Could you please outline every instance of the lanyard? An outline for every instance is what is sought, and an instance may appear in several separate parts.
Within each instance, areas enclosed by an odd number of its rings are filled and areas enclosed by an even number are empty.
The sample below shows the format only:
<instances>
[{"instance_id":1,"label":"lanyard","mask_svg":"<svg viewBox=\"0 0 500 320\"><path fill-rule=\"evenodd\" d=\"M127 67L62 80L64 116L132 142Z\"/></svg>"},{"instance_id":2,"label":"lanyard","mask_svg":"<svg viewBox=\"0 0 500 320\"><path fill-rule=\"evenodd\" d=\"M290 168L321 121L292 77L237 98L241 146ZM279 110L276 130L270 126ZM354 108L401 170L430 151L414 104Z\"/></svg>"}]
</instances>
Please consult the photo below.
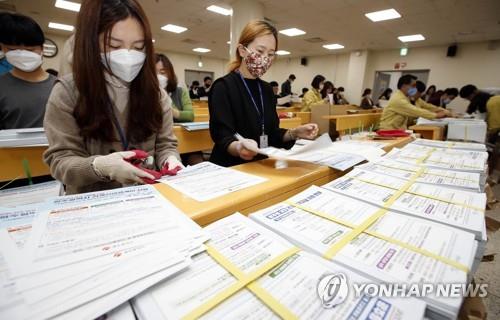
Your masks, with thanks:
<instances>
[{"instance_id":1,"label":"lanyard","mask_svg":"<svg viewBox=\"0 0 500 320\"><path fill-rule=\"evenodd\" d=\"M127 151L128 149L129 143L125 133L118 120L114 111L111 106L110 110L112 115L112 120L115 126L118 131L120 138L121 143L123 148L123 151Z\"/></svg>"},{"instance_id":2,"label":"lanyard","mask_svg":"<svg viewBox=\"0 0 500 320\"><path fill-rule=\"evenodd\" d=\"M262 110L259 110L259 109L251 92L244 78L241 73L238 70L237 72L240 76L249 95L258 114L262 131L263 136L265 132L264 130L265 128L264 121L264 107L262 90L260 82L257 82L260 96Z\"/></svg>"}]
</instances>

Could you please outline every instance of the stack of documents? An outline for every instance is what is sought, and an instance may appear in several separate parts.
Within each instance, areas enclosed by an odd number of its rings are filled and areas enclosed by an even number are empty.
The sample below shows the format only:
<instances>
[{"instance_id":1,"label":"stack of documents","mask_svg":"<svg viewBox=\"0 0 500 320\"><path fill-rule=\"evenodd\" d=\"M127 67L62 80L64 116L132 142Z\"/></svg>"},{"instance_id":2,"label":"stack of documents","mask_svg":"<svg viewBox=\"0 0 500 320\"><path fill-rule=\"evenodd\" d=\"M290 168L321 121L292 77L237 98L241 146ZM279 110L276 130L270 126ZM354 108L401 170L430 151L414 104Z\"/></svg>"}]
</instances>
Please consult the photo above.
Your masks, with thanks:
<instances>
[{"instance_id":1,"label":"stack of documents","mask_svg":"<svg viewBox=\"0 0 500 320\"><path fill-rule=\"evenodd\" d=\"M93 319L125 302L151 286L189 266L192 256L204 250L203 242L208 240L201 228L176 208L151 186L139 186L106 191L52 198L41 204L0 210L0 269L2 273L0 284L5 299L0 299L0 312L7 319L42 319L46 318L69 319Z\"/></svg>"},{"instance_id":2,"label":"stack of documents","mask_svg":"<svg viewBox=\"0 0 500 320\"><path fill-rule=\"evenodd\" d=\"M481 151L462 150L427 147L422 145L410 144L400 149L395 148L385 155L385 158L412 164L419 164L428 167L462 171L475 172L483 174L487 171L487 162L488 156L487 152Z\"/></svg>"},{"instance_id":3,"label":"stack of documents","mask_svg":"<svg viewBox=\"0 0 500 320\"><path fill-rule=\"evenodd\" d=\"M205 228L211 239L207 251L193 258L194 262L187 270L176 277L162 282L133 300L133 304L140 320L173 319L280 319L390 319L422 319L426 303L412 298L402 299L356 296L352 287L340 293L345 301L333 308L326 308L321 304L329 302L321 299L319 292L328 298L328 293L318 289L320 280L325 276L342 274L349 284L356 283L366 283L368 279L351 270L317 256L300 251L283 238L239 214L235 214L218 221Z\"/></svg>"},{"instance_id":4,"label":"stack of documents","mask_svg":"<svg viewBox=\"0 0 500 320\"><path fill-rule=\"evenodd\" d=\"M385 153L380 147L370 147L366 146L363 148L341 143L333 143L328 134L324 134L314 141L303 146L289 150L278 149L273 147L254 150L257 152L279 160L295 160L308 162L328 166L341 171L344 171L363 161L379 157Z\"/></svg>"},{"instance_id":5,"label":"stack of documents","mask_svg":"<svg viewBox=\"0 0 500 320\"><path fill-rule=\"evenodd\" d=\"M245 173L234 169L222 167L210 162L203 162L196 165L188 167L180 171L174 176L166 176L157 181L167 185L197 201L201 202L206 201L246 188L265 182L267 179L262 177Z\"/></svg>"},{"instance_id":6,"label":"stack of documents","mask_svg":"<svg viewBox=\"0 0 500 320\"><path fill-rule=\"evenodd\" d=\"M434 140L426 139L417 139L409 144L416 144L431 147L437 148L454 149L460 150L479 151L487 151L486 147L484 143L463 142L447 141Z\"/></svg>"},{"instance_id":7,"label":"stack of documents","mask_svg":"<svg viewBox=\"0 0 500 320\"><path fill-rule=\"evenodd\" d=\"M325 188L341 194L385 208L402 213L415 216L458 228L473 233L479 241L486 241L484 212L486 204L486 194L460 190L436 185L432 185L399 178L355 168L350 173L323 186Z\"/></svg>"},{"instance_id":8,"label":"stack of documents","mask_svg":"<svg viewBox=\"0 0 500 320\"><path fill-rule=\"evenodd\" d=\"M49 145L43 128L27 128L25 129L16 129L0 130L0 147L16 147L38 145Z\"/></svg>"},{"instance_id":9,"label":"stack of documents","mask_svg":"<svg viewBox=\"0 0 500 320\"><path fill-rule=\"evenodd\" d=\"M454 140L473 141L483 143L485 142L487 129L487 125L485 121L476 119L472 120L456 119L451 119L448 123L447 136L447 140Z\"/></svg>"},{"instance_id":10,"label":"stack of documents","mask_svg":"<svg viewBox=\"0 0 500 320\"><path fill-rule=\"evenodd\" d=\"M481 180L481 176L479 173L427 168L420 165L416 165L392 160L383 157L378 160L371 162L359 165L355 168L378 173L402 179L409 179L414 175L421 170L422 171L415 180L416 182L443 186L451 188L456 188L469 191L480 192L484 191L484 185Z\"/></svg>"},{"instance_id":11,"label":"stack of documents","mask_svg":"<svg viewBox=\"0 0 500 320\"><path fill-rule=\"evenodd\" d=\"M251 214L250 218L278 233L301 248L314 252L368 278L374 283L393 283L404 284L427 283L431 284L444 283L452 283L465 284L469 282L476 260L478 245L473 234L449 226L383 209L373 205L338 194L320 187L313 186L284 202ZM456 318L463 298L446 298L429 295L423 298L428 307L426 316L436 317Z\"/></svg>"},{"instance_id":12,"label":"stack of documents","mask_svg":"<svg viewBox=\"0 0 500 320\"><path fill-rule=\"evenodd\" d=\"M181 126L188 131L192 131L205 130L209 128L209 122L207 121L205 122L193 122L179 123L180 127Z\"/></svg>"},{"instance_id":13,"label":"stack of documents","mask_svg":"<svg viewBox=\"0 0 500 320\"><path fill-rule=\"evenodd\" d=\"M48 198L58 196L62 194L64 190L62 184L58 181L51 181L49 182L39 183L37 184L20 187L13 188L9 189L0 190L0 208L5 207L12 207L26 205L35 203L44 202Z\"/></svg>"}]
</instances>

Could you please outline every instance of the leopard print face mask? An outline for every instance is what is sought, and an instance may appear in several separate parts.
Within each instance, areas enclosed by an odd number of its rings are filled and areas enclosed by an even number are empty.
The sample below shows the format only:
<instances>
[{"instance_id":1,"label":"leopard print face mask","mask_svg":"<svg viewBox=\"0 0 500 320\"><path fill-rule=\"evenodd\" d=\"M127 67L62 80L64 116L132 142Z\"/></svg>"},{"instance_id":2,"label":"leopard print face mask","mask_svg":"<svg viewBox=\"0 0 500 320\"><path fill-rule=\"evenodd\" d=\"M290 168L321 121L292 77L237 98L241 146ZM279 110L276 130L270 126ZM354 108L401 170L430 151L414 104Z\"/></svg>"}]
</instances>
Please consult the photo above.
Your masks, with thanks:
<instances>
[{"instance_id":1,"label":"leopard print face mask","mask_svg":"<svg viewBox=\"0 0 500 320\"><path fill-rule=\"evenodd\" d=\"M273 59L267 56L264 56L259 53L252 51L245 47L244 47L249 54L243 59L249 72L255 77L259 77L263 76L270 67L272 63Z\"/></svg>"}]
</instances>

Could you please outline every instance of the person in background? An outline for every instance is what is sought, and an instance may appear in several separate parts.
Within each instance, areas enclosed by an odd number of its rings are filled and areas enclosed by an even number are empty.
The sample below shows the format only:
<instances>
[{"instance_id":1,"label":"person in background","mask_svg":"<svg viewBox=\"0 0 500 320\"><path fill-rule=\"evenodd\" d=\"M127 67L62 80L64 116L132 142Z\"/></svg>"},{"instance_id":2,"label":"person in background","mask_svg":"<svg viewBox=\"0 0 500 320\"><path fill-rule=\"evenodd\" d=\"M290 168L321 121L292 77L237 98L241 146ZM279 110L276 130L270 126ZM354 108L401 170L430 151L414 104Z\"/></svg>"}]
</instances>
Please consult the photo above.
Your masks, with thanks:
<instances>
[{"instance_id":1,"label":"person in background","mask_svg":"<svg viewBox=\"0 0 500 320\"><path fill-rule=\"evenodd\" d=\"M271 66L278 48L278 34L276 28L265 21L254 20L248 23L243 29L239 38L234 60L229 65L229 73L223 77L216 80L209 96L210 128L210 134L215 144L209 161L224 166L231 166L264 158L256 152L256 148L264 148L270 146L289 149L294 145L296 139L313 139L317 134L319 127L315 124L307 124L291 129L283 129L279 127L279 121L274 102L272 88L268 83L260 79Z\"/></svg>"},{"instance_id":2,"label":"person in background","mask_svg":"<svg viewBox=\"0 0 500 320\"><path fill-rule=\"evenodd\" d=\"M333 90L335 90L335 87L334 87L332 82L330 81L325 81L325 83L323 83L323 90L322 88L320 92L321 94L321 98L325 99L326 97L327 99L329 94L333 95Z\"/></svg>"},{"instance_id":3,"label":"person in background","mask_svg":"<svg viewBox=\"0 0 500 320\"><path fill-rule=\"evenodd\" d=\"M308 92L309 89L305 87L303 88L302 89L302 93L303 94L299 95L299 98L303 98L303 96L304 96L306 92Z\"/></svg>"},{"instance_id":4,"label":"person in background","mask_svg":"<svg viewBox=\"0 0 500 320\"><path fill-rule=\"evenodd\" d=\"M301 112L310 112L313 105L319 105L324 104L329 102L328 98L322 98L321 93L320 93L323 88L325 80L325 77L321 75L316 75L313 79L311 83L311 90L307 91L302 99L302 103Z\"/></svg>"},{"instance_id":5,"label":"person in background","mask_svg":"<svg viewBox=\"0 0 500 320\"><path fill-rule=\"evenodd\" d=\"M446 108L447 105L457 97L459 92L457 88L448 88L441 92L443 93L436 92L427 102L433 105L443 107L441 108Z\"/></svg>"},{"instance_id":6,"label":"person in background","mask_svg":"<svg viewBox=\"0 0 500 320\"><path fill-rule=\"evenodd\" d=\"M208 76L206 76L203 81L204 81L204 85L201 87L200 87L198 91L199 97L203 97L208 96L212 85L212 78Z\"/></svg>"},{"instance_id":7,"label":"person in background","mask_svg":"<svg viewBox=\"0 0 500 320\"><path fill-rule=\"evenodd\" d=\"M372 91L370 88L366 88L363 92L360 107L363 109L372 109L374 108L374 104L371 95Z\"/></svg>"},{"instance_id":8,"label":"person in background","mask_svg":"<svg viewBox=\"0 0 500 320\"><path fill-rule=\"evenodd\" d=\"M73 73L60 78L54 87L47 104L44 125L49 145L43 156L53 177L65 184L67 194L104 190L138 183L151 182L162 174L173 174L183 167L176 149L177 141L173 131L173 118L168 96L160 89L155 67L155 57L150 26L145 13L137 0L88 0L83 2L77 19L73 60ZM158 172L142 167L149 164Z\"/></svg>"},{"instance_id":9,"label":"person in background","mask_svg":"<svg viewBox=\"0 0 500 320\"><path fill-rule=\"evenodd\" d=\"M479 91L475 85L470 84L460 88L460 97L470 101L470 103L467 109L467 113L471 114L475 112L486 113L486 119L488 130L488 141L492 143L496 142L500 128L500 95L494 96L485 92Z\"/></svg>"},{"instance_id":10,"label":"person in background","mask_svg":"<svg viewBox=\"0 0 500 320\"><path fill-rule=\"evenodd\" d=\"M435 85L431 85L427 90L422 96L422 101L423 99L426 103L436 92L436 87Z\"/></svg>"},{"instance_id":11,"label":"person in background","mask_svg":"<svg viewBox=\"0 0 500 320\"><path fill-rule=\"evenodd\" d=\"M446 113L443 111L434 112L419 108L411 104L409 97L413 96L417 93L416 82L417 78L411 74L407 74L399 78L397 86L398 90L393 94L392 94L388 104L383 110L380 122L380 129L407 129L407 126L409 117L417 118L422 117L426 119L446 118Z\"/></svg>"},{"instance_id":12,"label":"person in background","mask_svg":"<svg viewBox=\"0 0 500 320\"><path fill-rule=\"evenodd\" d=\"M50 74L56 77L57 79L58 75L58 71L54 69L50 68L48 69L45 70L45 71Z\"/></svg>"},{"instance_id":13,"label":"person in background","mask_svg":"<svg viewBox=\"0 0 500 320\"><path fill-rule=\"evenodd\" d=\"M344 105L349 104L349 102L345 97L344 93L345 91L344 87L339 87L334 94L334 100L336 101L335 104Z\"/></svg>"},{"instance_id":14,"label":"person in background","mask_svg":"<svg viewBox=\"0 0 500 320\"><path fill-rule=\"evenodd\" d=\"M275 105L277 105L278 98L280 98L280 95L278 94L279 90L279 86L278 82L274 81L269 82L269 83L273 91L275 101Z\"/></svg>"},{"instance_id":15,"label":"person in background","mask_svg":"<svg viewBox=\"0 0 500 320\"><path fill-rule=\"evenodd\" d=\"M192 122L194 119L194 114L192 106L192 103L187 90L178 86L178 81L172 63L165 54L156 54L156 70L160 87L165 90L172 100L172 111L174 122Z\"/></svg>"},{"instance_id":16,"label":"person in background","mask_svg":"<svg viewBox=\"0 0 500 320\"><path fill-rule=\"evenodd\" d=\"M416 82L416 86L417 92L409 99L413 101L415 106L419 108L427 110L433 112L444 112L447 116L451 116L451 112L450 111L432 104L426 102L421 98L424 94L426 87L425 83L421 81L417 80Z\"/></svg>"},{"instance_id":17,"label":"person in background","mask_svg":"<svg viewBox=\"0 0 500 320\"><path fill-rule=\"evenodd\" d=\"M1 49L9 63L13 68L8 72L0 76L0 130L25 128L42 127L47 101L56 79L53 75L49 74L42 68L43 44L45 40L43 32L39 25L32 18L18 14L4 14L2 18L2 40Z\"/></svg>"},{"instance_id":18,"label":"person in background","mask_svg":"<svg viewBox=\"0 0 500 320\"><path fill-rule=\"evenodd\" d=\"M291 86L294 81L295 81L296 77L294 74L290 74L287 80L284 81L281 86L281 97L284 97L292 94Z\"/></svg>"},{"instance_id":19,"label":"person in background","mask_svg":"<svg viewBox=\"0 0 500 320\"><path fill-rule=\"evenodd\" d=\"M386 88L379 97L379 100L388 100L386 101L390 100L391 95L393 91L391 88Z\"/></svg>"},{"instance_id":20,"label":"person in background","mask_svg":"<svg viewBox=\"0 0 500 320\"><path fill-rule=\"evenodd\" d=\"M189 91L189 95L192 100L201 98L200 97L199 94L199 82L196 80L195 79L192 83Z\"/></svg>"},{"instance_id":21,"label":"person in background","mask_svg":"<svg viewBox=\"0 0 500 320\"><path fill-rule=\"evenodd\" d=\"M5 12L1 12L3 13L0 13L0 75L4 74L8 72L12 69L12 67L5 57L5 54L1 48L2 43L4 38L7 34L7 30L4 30L4 26L6 25L6 22L3 22L9 14Z\"/></svg>"}]
</instances>

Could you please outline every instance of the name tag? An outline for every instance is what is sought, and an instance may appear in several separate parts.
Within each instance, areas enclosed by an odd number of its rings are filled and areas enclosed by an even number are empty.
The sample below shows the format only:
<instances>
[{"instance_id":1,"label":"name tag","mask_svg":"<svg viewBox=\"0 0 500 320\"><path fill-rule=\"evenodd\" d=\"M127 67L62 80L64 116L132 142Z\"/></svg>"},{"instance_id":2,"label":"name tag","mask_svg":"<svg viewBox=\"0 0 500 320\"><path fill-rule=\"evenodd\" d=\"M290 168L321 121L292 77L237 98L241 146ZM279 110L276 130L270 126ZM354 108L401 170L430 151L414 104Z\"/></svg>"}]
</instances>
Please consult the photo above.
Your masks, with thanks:
<instances>
[{"instance_id":1,"label":"name tag","mask_svg":"<svg viewBox=\"0 0 500 320\"><path fill-rule=\"evenodd\" d=\"M259 147L262 148L267 148L268 146L268 135L262 135L260 136L260 140Z\"/></svg>"}]
</instances>

